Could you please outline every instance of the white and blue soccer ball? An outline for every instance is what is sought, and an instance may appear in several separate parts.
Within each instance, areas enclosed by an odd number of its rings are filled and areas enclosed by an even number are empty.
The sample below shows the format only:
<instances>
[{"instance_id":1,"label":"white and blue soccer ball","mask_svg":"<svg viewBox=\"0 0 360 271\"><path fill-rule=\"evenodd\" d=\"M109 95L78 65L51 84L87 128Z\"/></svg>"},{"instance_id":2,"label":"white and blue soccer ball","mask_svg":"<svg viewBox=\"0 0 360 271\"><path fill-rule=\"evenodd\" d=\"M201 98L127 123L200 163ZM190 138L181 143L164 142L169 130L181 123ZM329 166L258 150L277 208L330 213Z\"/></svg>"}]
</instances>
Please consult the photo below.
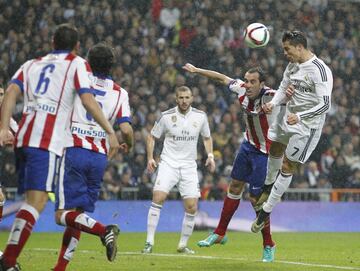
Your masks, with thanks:
<instances>
[{"instance_id":1,"label":"white and blue soccer ball","mask_svg":"<svg viewBox=\"0 0 360 271\"><path fill-rule=\"evenodd\" d=\"M245 28L244 35L244 40L247 46L251 48L260 48L266 46L268 43L270 38L270 34L268 28L264 25L260 23L253 23L249 25Z\"/></svg>"}]
</instances>

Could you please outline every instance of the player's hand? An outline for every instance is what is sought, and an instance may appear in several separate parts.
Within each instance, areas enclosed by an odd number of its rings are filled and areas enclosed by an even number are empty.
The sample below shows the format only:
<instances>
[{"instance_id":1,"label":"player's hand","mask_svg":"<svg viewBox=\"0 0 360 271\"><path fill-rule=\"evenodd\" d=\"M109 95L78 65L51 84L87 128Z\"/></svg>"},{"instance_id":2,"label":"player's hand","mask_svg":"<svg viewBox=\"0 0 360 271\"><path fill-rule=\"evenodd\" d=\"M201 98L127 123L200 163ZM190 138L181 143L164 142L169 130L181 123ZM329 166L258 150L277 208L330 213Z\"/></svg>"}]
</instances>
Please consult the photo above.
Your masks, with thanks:
<instances>
[{"instance_id":1,"label":"player's hand","mask_svg":"<svg viewBox=\"0 0 360 271\"><path fill-rule=\"evenodd\" d=\"M289 125L293 125L299 122L299 119L297 115L292 113L290 113L287 117L287 122Z\"/></svg>"},{"instance_id":2,"label":"player's hand","mask_svg":"<svg viewBox=\"0 0 360 271\"><path fill-rule=\"evenodd\" d=\"M292 97L295 92L295 89L293 85L289 85L287 89L286 90L286 97L289 99Z\"/></svg>"},{"instance_id":3,"label":"player's hand","mask_svg":"<svg viewBox=\"0 0 360 271\"><path fill-rule=\"evenodd\" d=\"M271 102L267 102L269 103L265 103L262 107L262 109L266 114L270 114L271 113L274 106Z\"/></svg>"},{"instance_id":4,"label":"player's hand","mask_svg":"<svg viewBox=\"0 0 360 271\"><path fill-rule=\"evenodd\" d=\"M189 63L186 63L182 68L187 71L191 73L195 73L197 70L197 68L193 65Z\"/></svg>"},{"instance_id":5,"label":"player's hand","mask_svg":"<svg viewBox=\"0 0 360 271\"><path fill-rule=\"evenodd\" d=\"M9 145L13 144L14 140L14 136L13 135L9 130L5 129L1 129L0 132L0 146Z\"/></svg>"},{"instance_id":6,"label":"player's hand","mask_svg":"<svg viewBox=\"0 0 360 271\"><path fill-rule=\"evenodd\" d=\"M111 133L113 134L109 134L108 136L110 148L108 152L108 158L109 160L113 158L116 154L118 151L120 147L120 145L118 141L117 137L115 133Z\"/></svg>"},{"instance_id":7,"label":"player's hand","mask_svg":"<svg viewBox=\"0 0 360 271\"><path fill-rule=\"evenodd\" d=\"M128 154L129 153L129 149L130 149L128 145L125 143L121 143L119 148L122 153Z\"/></svg>"},{"instance_id":8,"label":"player's hand","mask_svg":"<svg viewBox=\"0 0 360 271\"><path fill-rule=\"evenodd\" d=\"M209 170L212 174L215 170L215 164L214 157L212 156L208 156L208 157L205 163L205 166L208 167Z\"/></svg>"},{"instance_id":9,"label":"player's hand","mask_svg":"<svg viewBox=\"0 0 360 271\"><path fill-rule=\"evenodd\" d=\"M147 164L147 169L149 173L153 173L155 170L157 166L157 164L155 160L154 159L150 159Z\"/></svg>"}]
</instances>

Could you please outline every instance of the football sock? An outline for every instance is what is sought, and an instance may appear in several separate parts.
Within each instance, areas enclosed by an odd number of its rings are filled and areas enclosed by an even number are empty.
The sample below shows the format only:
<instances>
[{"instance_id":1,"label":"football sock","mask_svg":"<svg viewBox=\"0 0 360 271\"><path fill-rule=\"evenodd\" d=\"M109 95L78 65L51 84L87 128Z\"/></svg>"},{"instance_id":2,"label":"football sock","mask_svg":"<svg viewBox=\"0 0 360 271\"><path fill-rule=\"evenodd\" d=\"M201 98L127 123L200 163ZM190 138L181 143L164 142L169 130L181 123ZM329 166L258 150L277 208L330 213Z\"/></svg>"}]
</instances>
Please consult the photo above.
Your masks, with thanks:
<instances>
[{"instance_id":1,"label":"football sock","mask_svg":"<svg viewBox=\"0 0 360 271\"><path fill-rule=\"evenodd\" d=\"M57 263L54 269L54 271L65 271L67 265L72 258L74 252L78 244L80 238L81 232L80 230L70 227L66 227L63 235L62 244Z\"/></svg>"},{"instance_id":2,"label":"football sock","mask_svg":"<svg viewBox=\"0 0 360 271\"><path fill-rule=\"evenodd\" d=\"M221 213L221 217L217 227L213 232L221 236L224 236L231 219L237 209L239 205L242 194L238 195L233 195L235 194L228 193L224 200L223 208Z\"/></svg>"},{"instance_id":3,"label":"football sock","mask_svg":"<svg viewBox=\"0 0 360 271\"><path fill-rule=\"evenodd\" d=\"M269 216L266 220L264 227L261 231L263 240L263 245L264 247L267 246L273 247L275 244L272 239L270 224L270 218Z\"/></svg>"},{"instance_id":4,"label":"football sock","mask_svg":"<svg viewBox=\"0 0 360 271\"><path fill-rule=\"evenodd\" d=\"M0 222L2 220L3 214L3 208L5 201L5 200L1 201L0 202Z\"/></svg>"},{"instance_id":5,"label":"football sock","mask_svg":"<svg viewBox=\"0 0 360 271\"><path fill-rule=\"evenodd\" d=\"M273 209L280 201L282 196L290 185L292 178L293 174L286 174L282 172L281 172L276 179L276 180L267 201L263 206L263 210L268 213L271 213Z\"/></svg>"},{"instance_id":6,"label":"football sock","mask_svg":"<svg viewBox=\"0 0 360 271\"><path fill-rule=\"evenodd\" d=\"M157 226L159 221L161 209L162 209L162 205L152 202L151 205L151 207L149 209L147 223L147 237L146 242L150 243L152 246L154 243L154 239Z\"/></svg>"},{"instance_id":7,"label":"football sock","mask_svg":"<svg viewBox=\"0 0 360 271\"><path fill-rule=\"evenodd\" d=\"M192 235L195 223L195 218L196 214L192 214L186 213L185 212L183 220L182 225L181 235L178 247L180 248L185 246L186 248L189 237Z\"/></svg>"},{"instance_id":8,"label":"football sock","mask_svg":"<svg viewBox=\"0 0 360 271\"><path fill-rule=\"evenodd\" d=\"M16 215L16 217L11 229L8 241L3 256L3 260L6 267L11 267L15 266L17 259L29 237L31 233L33 226L39 218L39 214L37 210L29 204L24 203Z\"/></svg>"},{"instance_id":9,"label":"football sock","mask_svg":"<svg viewBox=\"0 0 360 271\"><path fill-rule=\"evenodd\" d=\"M283 158L284 157L277 158L279 157L274 157L270 155L269 155L268 159L267 168L267 173L264 185L269 185L274 183L281 167L282 166Z\"/></svg>"},{"instance_id":10,"label":"football sock","mask_svg":"<svg viewBox=\"0 0 360 271\"><path fill-rule=\"evenodd\" d=\"M87 215L87 214L76 211L65 211L61 216L61 225L72 227L81 231L95 235L100 236L101 236L105 235L106 229L104 225L98 222Z\"/></svg>"}]
</instances>

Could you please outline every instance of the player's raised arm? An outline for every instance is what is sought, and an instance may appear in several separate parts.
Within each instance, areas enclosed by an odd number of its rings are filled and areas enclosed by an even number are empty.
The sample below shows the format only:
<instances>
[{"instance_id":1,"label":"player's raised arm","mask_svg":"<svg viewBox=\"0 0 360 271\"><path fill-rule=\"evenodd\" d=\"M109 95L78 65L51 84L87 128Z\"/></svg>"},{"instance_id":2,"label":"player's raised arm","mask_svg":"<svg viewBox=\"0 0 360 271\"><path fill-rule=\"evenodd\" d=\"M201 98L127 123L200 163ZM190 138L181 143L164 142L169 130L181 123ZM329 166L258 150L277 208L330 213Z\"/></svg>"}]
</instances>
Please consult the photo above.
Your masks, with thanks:
<instances>
[{"instance_id":1,"label":"player's raised arm","mask_svg":"<svg viewBox=\"0 0 360 271\"><path fill-rule=\"evenodd\" d=\"M183 66L183 69L191 73L196 73L209 78L213 80L215 80L225 85L229 85L229 84L233 79L225 75L215 71L198 68L193 65L189 63L188 63Z\"/></svg>"},{"instance_id":2,"label":"player's raised arm","mask_svg":"<svg viewBox=\"0 0 360 271\"><path fill-rule=\"evenodd\" d=\"M146 144L147 154L147 161L148 161L147 165L147 169L149 173L153 173L155 170L155 169L157 166L156 162L153 157L153 153L155 145L155 138L153 135L149 134L147 138Z\"/></svg>"}]
</instances>

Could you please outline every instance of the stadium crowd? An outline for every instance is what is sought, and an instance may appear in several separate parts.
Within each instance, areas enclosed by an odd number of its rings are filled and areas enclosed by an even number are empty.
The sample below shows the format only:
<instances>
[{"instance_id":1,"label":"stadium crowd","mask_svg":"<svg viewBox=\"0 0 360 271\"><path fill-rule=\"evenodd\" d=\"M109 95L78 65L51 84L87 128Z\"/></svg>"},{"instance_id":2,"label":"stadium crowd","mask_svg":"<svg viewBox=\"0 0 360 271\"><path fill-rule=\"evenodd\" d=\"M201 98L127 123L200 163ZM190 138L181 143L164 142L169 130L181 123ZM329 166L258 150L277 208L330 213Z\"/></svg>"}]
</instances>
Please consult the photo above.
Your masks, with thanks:
<instances>
[{"instance_id":1,"label":"stadium crowd","mask_svg":"<svg viewBox=\"0 0 360 271\"><path fill-rule=\"evenodd\" d=\"M237 100L226 88L203 77L195 77L184 72L181 67L188 62L203 68L215 70L235 78L242 77L247 68L260 64L268 72L267 85L276 89L287 62L283 55L281 45L281 35L284 30L299 29L307 34L313 51L331 67L334 75L334 85L331 111L328 115L321 140L309 161L293 179L292 187L305 188L360 188L360 108L359 83L357 73L360 61L360 30L359 3L330 0L253 1L249 0L200 1L144 0L79 0L75 1L55 0L3 0L0 4L0 82L5 88L10 78L23 62L28 59L40 56L50 51L51 45L48 41L57 24L68 22L73 23L79 30L81 42L81 56L85 56L90 47L100 41L105 41L115 49L118 59L112 76L121 86L129 91L135 142L134 149L130 156L125 157L120 153L110 162L103 179L102 199L127 199L131 194L121 193L123 187L135 187L139 188L138 199L151 199L152 177L146 171L146 156L145 139L161 112L175 105L174 88L186 84L193 89L195 98L193 106L207 112L214 143L214 153L217 167L216 174L208 174L204 168L205 153L200 152L198 162L202 199L222 199L226 193L232 162L243 136L244 121ZM249 49L243 44L242 35L245 26L253 22L261 22L269 27L271 36L270 43L263 49ZM13 151L9 146L0 150L0 179L5 187L16 187L16 176ZM158 144L155 151L158 156L162 146ZM18 109L17 118L22 113Z\"/></svg>"}]
</instances>

